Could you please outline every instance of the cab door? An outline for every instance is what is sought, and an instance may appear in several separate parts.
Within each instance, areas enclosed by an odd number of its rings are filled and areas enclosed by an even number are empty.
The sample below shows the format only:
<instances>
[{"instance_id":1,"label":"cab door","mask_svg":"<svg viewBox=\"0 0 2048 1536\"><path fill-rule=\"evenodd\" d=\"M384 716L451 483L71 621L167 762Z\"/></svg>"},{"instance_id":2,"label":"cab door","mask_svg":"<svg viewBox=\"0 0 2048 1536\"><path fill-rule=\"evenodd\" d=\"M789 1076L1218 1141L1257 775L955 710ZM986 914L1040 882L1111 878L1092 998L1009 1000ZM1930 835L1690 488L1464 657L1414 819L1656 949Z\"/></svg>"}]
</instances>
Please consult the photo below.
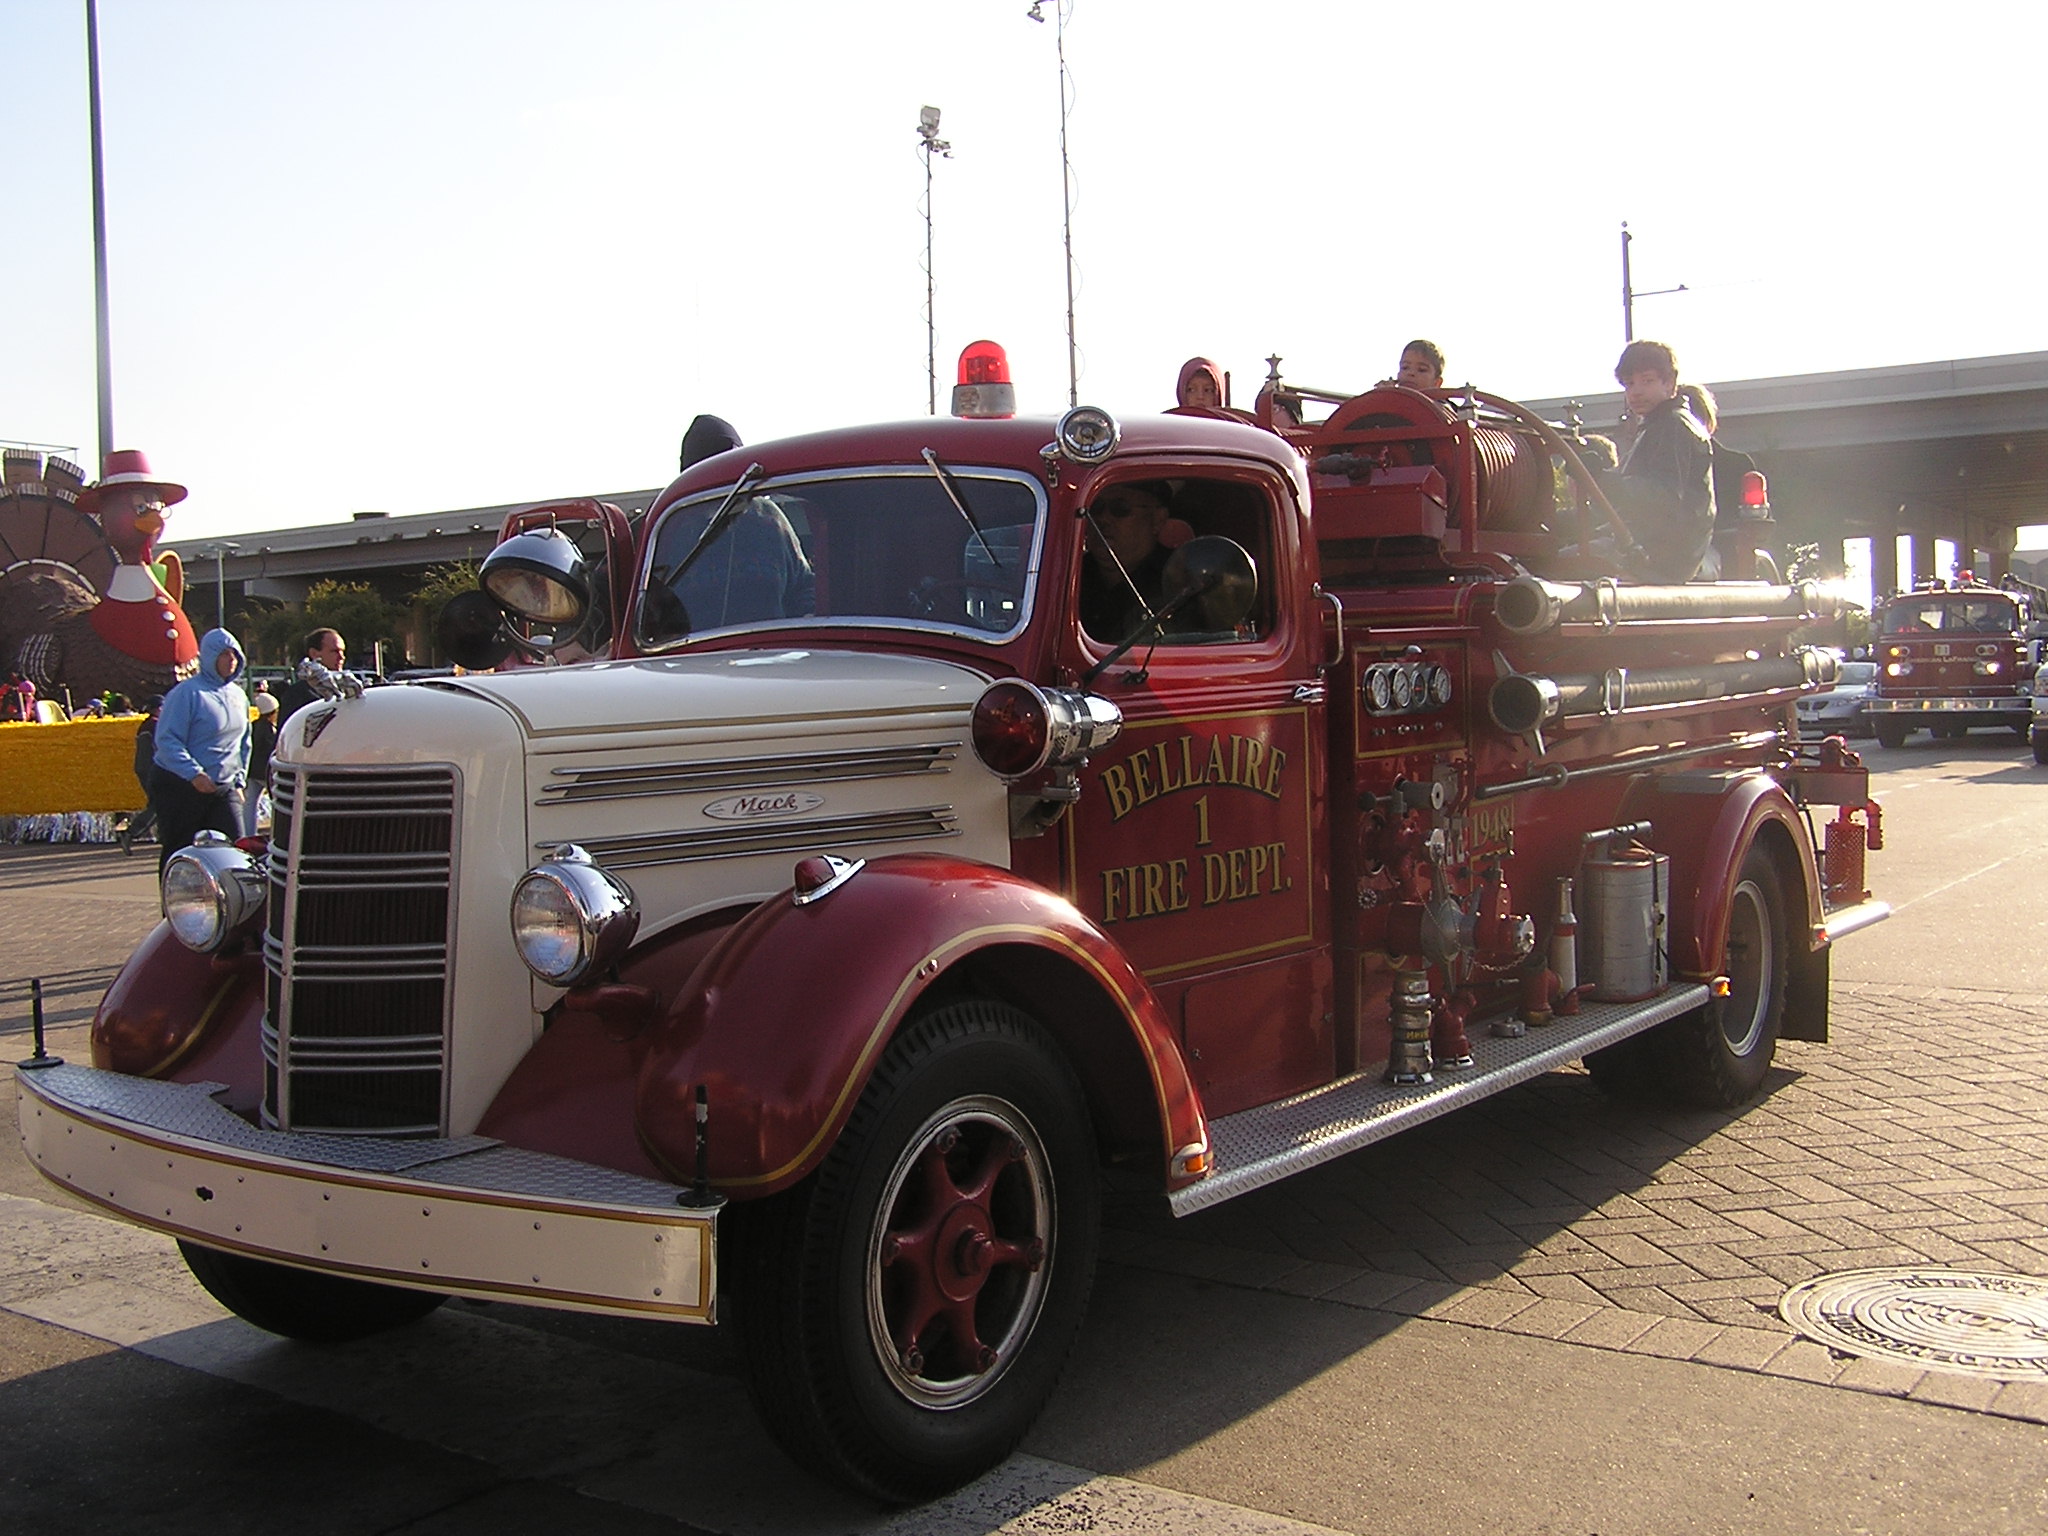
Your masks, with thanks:
<instances>
[{"instance_id":1,"label":"cab door","mask_svg":"<svg viewBox=\"0 0 2048 1536\"><path fill-rule=\"evenodd\" d=\"M1327 643L1314 591L1312 542L1292 485L1266 467L1206 466L1200 470L1119 461L1088 487L1089 505L1130 479L1171 489L1171 539L1219 533L1244 545L1258 573L1259 596L1249 622L1233 633L1174 636L1132 648L1095 678L1090 689L1117 703L1125 719L1118 741L1088 764L1082 797L1062 826L1066 895L1121 946L1179 1018L1189 1066L1211 1116L1277 1098L1332 1077L1334 1053L1325 848L1326 704L1319 667ZM1090 635L1074 609L1071 640L1083 674L1111 651L1116 636Z\"/></svg>"}]
</instances>

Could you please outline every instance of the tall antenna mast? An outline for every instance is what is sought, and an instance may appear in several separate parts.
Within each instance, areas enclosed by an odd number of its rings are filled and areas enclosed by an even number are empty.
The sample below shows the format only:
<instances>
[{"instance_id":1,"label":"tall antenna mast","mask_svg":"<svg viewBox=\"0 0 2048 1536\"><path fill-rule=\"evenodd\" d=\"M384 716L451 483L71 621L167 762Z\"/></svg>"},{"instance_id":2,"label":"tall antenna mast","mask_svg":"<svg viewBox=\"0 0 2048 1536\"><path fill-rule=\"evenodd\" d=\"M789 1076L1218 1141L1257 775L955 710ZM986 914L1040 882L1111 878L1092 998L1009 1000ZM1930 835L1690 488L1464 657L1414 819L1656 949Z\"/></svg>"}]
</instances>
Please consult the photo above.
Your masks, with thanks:
<instances>
[{"instance_id":1,"label":"tall antenna mast","mask_svg":"<svg viewBox=\"0 0 2048 1536\"><path fill-rule=\"evenodd\" d=\"M1060 88L1060 149L1063 197L1063 231L1067 304L1066 325L1069 366L1069 407L1078 405L1078 369L1075 333L1074 266L1071 224L1072 200L1072 181L1067 139L1067 125L1070 112L1069 91L1070 79L1064 59L1064 23L1073 0L1054 0L1056 48ZM1045 0L1033 0L1026 17L1043 23L1042 6Z\"/></svg>"},{"instance_id":2,"label":"tall antenna mast","mask_svg":"<svg viewBox=\"0 0 2048 1536\"><path fill-rule=\"evenodd\" d=\"M928 414L936 416L935 284L933 250L932 160L935 153L942 157L951 158L951 145L938 137L941 112L937 107L923 106L921 110L917 130L925 168L925 186L924 209L926 228L925 272L927 277L928 385Z\"/></svg>"},{"instance_id":3,"label":"tall antenna mast","mask_svg":"<svg viewBox=\"0 0 2048 1536\"><path fill-rule=\"evenodd\" d=\"M1684 284L1661 290L1638 291L1632 287L1630 252L1632 237L1625 220L1621 226L1622 291L1625 344L1633 342L1633 301L1640 297L1658 296L1689 291Z\"/></svg>"}]
</instances>

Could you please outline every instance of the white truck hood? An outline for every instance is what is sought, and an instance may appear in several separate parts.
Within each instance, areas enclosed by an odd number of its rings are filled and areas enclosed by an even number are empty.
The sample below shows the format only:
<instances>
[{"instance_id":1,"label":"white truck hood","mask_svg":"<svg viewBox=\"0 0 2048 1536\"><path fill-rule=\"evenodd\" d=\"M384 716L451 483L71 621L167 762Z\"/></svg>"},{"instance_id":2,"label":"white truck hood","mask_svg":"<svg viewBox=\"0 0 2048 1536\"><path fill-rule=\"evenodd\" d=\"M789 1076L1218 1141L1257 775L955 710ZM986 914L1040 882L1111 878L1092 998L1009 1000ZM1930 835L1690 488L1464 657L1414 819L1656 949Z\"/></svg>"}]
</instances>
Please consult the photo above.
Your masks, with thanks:
<instances>
[{"instance_id":1,"label":"white truck hood","mask_svg":"<svg viewBox=\"0 0 2048 1536\"><path fill-rule=\"evenodd\" d=\"M831 734L864 727L885 729L897 718L970 710L989 678L956 664L895 654L785 648L755 651L726 651L437 679L426 686L488 698L512 714L528 737L553 748L565 738L677 732L730 738L766 724L790 735Z\"/></svg>"}]
</instances>

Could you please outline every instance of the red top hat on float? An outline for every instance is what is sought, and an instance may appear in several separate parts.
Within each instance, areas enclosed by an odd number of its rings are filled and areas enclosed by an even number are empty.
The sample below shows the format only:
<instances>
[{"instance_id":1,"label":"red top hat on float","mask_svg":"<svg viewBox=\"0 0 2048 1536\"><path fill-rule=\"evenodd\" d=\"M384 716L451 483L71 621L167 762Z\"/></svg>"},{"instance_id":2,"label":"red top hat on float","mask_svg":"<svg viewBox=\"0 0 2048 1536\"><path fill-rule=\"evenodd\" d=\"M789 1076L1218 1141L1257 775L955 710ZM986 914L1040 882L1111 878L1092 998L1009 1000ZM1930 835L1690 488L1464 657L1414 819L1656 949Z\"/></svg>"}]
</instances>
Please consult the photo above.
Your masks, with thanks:
<instances>
[{"instance_id":1,"label":"red top hat on float","mask_svg":"<svg viewBox=\"0 0 2048 1536\"><path fill-rule=\"evenodd\" d=\"M87 514L97 514L100 491L123 485L147 485L162 493L162 501L168 506L184 500L188 494L187 487L163 479L152 473L145 452L132 450L111 450L106 456L101 480L77 493L76 506Z\"/></svg>"}]
</instances>

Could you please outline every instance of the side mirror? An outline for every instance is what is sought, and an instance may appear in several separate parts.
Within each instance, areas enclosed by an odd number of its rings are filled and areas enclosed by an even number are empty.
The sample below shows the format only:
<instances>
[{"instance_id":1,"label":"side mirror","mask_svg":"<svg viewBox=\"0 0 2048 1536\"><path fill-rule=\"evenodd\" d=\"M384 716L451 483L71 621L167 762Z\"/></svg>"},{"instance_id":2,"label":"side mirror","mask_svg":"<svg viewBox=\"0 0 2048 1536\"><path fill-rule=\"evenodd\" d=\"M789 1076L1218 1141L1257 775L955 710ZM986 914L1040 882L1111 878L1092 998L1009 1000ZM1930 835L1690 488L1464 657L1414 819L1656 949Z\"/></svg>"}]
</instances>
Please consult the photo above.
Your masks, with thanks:
<instances>
[{"instance_id":1,"label":"side mirror","mask_svg":"<svg viewBox=\"0 0 2048 1536\"><path fill-rule=\"evenodd\" d=\"M505 660L515 647L505 627L504 616L496 601L482 589L459 593L445 604L436 623L436 639L442 653L459 666L472 671L489 671Z\"/></svg>"},{"instance_id":2,"label":"side mirror","mask_svg":"<svg viewBox=\"0 0 2048 1536\"><path fill-rule=\"evenodd\" d=\"M1248 552L1233 540L1214 534L1195 538L1172 552L1161 576L1165 612L1193 619L1182 627L1205 631L1227 632L1235 630L1249 616L1257 600L1258 587L1256 569Z\"/></svg>"}]
</instances>

